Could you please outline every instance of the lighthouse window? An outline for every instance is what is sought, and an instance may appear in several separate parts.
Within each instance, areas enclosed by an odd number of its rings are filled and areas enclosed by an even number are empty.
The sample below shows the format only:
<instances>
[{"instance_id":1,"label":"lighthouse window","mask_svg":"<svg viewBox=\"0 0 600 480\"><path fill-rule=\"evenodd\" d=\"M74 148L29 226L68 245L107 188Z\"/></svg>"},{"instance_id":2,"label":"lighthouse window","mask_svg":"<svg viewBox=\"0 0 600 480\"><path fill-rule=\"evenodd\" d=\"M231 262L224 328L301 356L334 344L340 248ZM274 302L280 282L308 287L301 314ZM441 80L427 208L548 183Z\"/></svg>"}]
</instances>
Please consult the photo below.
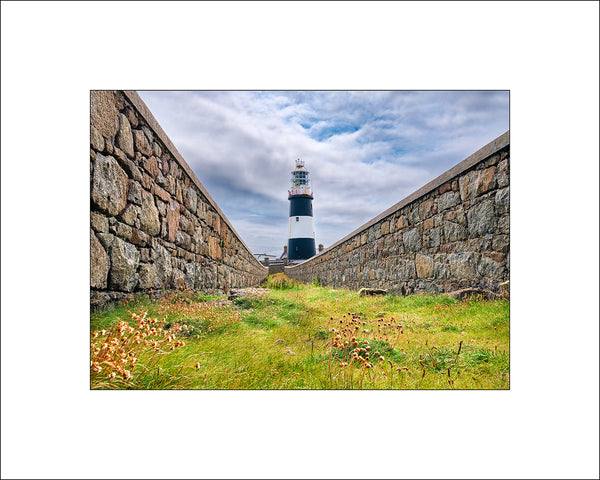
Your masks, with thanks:
<instances>
[{"instance_id":1,"label":"lighthouse window","mask_svg":"<svg viewBox=\"0 0 600 480\"><path fill-rule=\"evenodd\" d=\"M299 221L299 217L297 215L296 219L297 223Z\"/></svg>"}]
</instances>

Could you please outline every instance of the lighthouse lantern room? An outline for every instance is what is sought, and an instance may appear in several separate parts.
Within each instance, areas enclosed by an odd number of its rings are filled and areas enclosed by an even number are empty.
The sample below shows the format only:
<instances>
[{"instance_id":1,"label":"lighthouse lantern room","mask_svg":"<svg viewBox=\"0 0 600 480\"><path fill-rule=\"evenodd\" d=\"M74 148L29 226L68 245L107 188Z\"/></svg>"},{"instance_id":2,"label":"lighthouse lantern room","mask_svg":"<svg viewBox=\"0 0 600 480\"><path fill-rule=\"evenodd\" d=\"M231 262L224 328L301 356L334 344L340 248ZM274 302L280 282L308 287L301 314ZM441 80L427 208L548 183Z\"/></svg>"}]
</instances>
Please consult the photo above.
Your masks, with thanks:
<instances>
[{"instance_id":1,"label":"lighthouse lantern room","mask_svg":"<svg viewBox=\"0 0 600 480\"><path fill-rule=\"evenodd\" d=\"M296 168L292 171L291 188L288 192L288 198L290 202L289 236L288 243L288 260L300 260L307 259L315 255L316 251L315 246L315 237L312 206L313 195L308 171L304 167L304 160L296 159Z\"/></svg>"}]
</instances>

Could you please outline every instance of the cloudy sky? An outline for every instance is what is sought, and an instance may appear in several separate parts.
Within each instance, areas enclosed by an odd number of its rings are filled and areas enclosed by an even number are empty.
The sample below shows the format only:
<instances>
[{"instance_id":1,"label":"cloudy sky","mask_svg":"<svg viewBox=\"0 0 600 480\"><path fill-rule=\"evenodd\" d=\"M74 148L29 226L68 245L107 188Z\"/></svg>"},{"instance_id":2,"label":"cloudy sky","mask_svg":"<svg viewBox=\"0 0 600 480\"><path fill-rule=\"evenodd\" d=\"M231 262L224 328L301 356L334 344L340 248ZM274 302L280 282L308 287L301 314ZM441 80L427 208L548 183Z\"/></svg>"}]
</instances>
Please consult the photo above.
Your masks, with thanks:
<instances>
[{"instance_id":1,"label":"cloudy sky","mask_svg":"<svg viewBox=\"0 0 600 480\"><path fill-rule=\"evenodd\" d=\"M291 171L297 158L303 159L311 176L315 198L313 202L316 242L329 246L456 164L509 129L509 91L160 91L139 91L140 95L177 148L253 252L280 255L287 241L288 223L288 190Z\"/></svg>"}]
</instances>

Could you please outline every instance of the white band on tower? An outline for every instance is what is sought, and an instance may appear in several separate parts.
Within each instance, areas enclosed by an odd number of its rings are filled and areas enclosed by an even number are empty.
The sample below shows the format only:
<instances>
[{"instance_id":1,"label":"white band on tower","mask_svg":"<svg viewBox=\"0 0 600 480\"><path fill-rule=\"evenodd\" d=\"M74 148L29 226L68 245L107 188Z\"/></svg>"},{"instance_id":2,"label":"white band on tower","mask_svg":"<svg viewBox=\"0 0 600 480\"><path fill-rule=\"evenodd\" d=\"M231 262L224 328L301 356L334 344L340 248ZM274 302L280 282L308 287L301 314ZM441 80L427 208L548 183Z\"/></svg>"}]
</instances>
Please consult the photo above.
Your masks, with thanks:
<instances>
[{"instance_id":1,"label":"white band on tower","mask_svg":"<svg viewBox=\"0 0 600 480\"><path fill-rule=\"evenodd\" d=\"M310 238L314 239L315 237L313 218L312 216L297 216L295 217L290 217L289 226L289 238Z\"/></svg>"}]
</instances>

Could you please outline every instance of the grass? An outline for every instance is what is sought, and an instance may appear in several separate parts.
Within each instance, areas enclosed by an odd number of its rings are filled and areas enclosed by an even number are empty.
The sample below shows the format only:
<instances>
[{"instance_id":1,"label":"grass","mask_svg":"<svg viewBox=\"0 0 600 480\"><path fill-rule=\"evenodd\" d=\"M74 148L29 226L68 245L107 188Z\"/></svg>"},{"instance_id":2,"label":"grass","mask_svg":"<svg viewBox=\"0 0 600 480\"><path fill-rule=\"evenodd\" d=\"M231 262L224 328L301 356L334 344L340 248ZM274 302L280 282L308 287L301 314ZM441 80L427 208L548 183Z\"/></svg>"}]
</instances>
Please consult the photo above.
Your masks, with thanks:
<instances>
[{"instance_id":1,"label":"grass","mask_svg":"<svg viewBox=\"0 0 600 480\"><path fill-rule=\"evenodd\" d=\"M509 303L503 300L487 301L475 299L460 301L443 296L424 295L359 297L356 291L299 284L280 275L268 278L269 293L261 298L240 297L229 303L224 296L204 296L191 292L171 294L157 301L142 297L106 310L93 312L91 318L91 387L95 389L374 389L509 389Z\"/></svg>"}]
</instances>

